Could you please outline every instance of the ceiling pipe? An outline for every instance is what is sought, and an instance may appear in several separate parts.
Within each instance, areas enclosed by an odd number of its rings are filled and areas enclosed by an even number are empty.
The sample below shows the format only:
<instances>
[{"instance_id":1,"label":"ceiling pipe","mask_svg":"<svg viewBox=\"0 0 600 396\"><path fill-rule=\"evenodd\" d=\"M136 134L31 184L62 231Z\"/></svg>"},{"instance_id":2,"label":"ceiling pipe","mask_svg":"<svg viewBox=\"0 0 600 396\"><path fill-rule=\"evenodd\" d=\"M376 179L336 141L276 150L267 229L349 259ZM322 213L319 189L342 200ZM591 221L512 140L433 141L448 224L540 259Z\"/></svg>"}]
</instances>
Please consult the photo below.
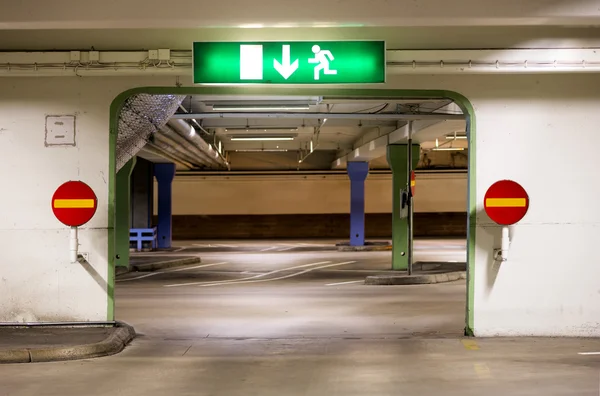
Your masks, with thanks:
<instances>
[{"instance_id":1,"label":"ceiling pipe","mask_svg":"<svg viewBox=\"0 0 600 396\"><path fill-rule=\"evenodd\" d=\"M184 152L185 154L196 162L208 167L212 167L216 164L202 152L198 148L183 137L172 128L168 125L164 125L164 126L160 128L160 133L158 134L166 137L172 141L175 148L179 150Z\"/></svg>"},{"instance_id":2,"label":"ceiling pipe","mask_svg":"<svg viewBox=\"0 0 600 396\"><path fill-rule=\"evenodd\" d=\"M210 136L210 132L209 134L196 119L192 119L191 121L198 126L200 130L201 130L205 133ZM179 107L184 113L189 113L189 112L181 103Z\"/></svg>"},{"instance_id":3,"label":"ceiling pipe","mask_svg":"<svg viewBox=\"0 0 600 396\"><path fill-rule=\"evenodd\" d=\"M167 143L166 137L155 134L153 137L152 143L159 148L174 157L179 158L186 162L190 164L192 168L199 168L200 166L196 163L180 153L171 143Z\"/></svg>"},{"instance_id":4,"label":"ceiling pipe","mask_svg":"<svg viewBox=\"0 0 600 396\"><path fill-rule=\"evenodd\" d=\"M171 127L182 137L195 146L201 152L213 163L217 166L230 168L228 163L221 157L217 150L213 149L209 144L196 133L190 133L193 127L183 120L181 119L175 119L171 118L167 124Z\"/></svg>"},{"instance_id":5,"label":"ceiling pipe","mask_svg":"<svg viewBox=\"0 0 600 396\"><path fill-rule=\"evenodd\" d=\"M222 154L220 149L216 150L217 154L230 172L231 168L229 162L226 157ZM211 136L211 134L203 128L203 126L195 119L191 119L192 123L193 123L198 126L199 129L204 133L209 136ZM189 111L181 104L180 103L179 107L184 113L188 113L191 111ZM215 148L216 149L216 143L212 142ZM190 133L192 130L191 128ZM210 144L209 147L210 149Z\"/></svg>"},{"instance_id":6,"label":"ceiling pipe","mask_svg":"<svg viewBox=\"0 0 600 396\"><path fill-rule=\"evenodd\" d=\"M144 150L153 154L180 165L188 170L195 168L192 164L179 157L173 155L165 151L151 142L147 142L143 149Z\"/></svg>"},{"instance_id":7,"label":"ceiling pipe","mask_svg":"<svg viewBox=\"0 0 600 396\"><path fill-rule=\"evenodd\" d=\"M169 147L170 151L178 153L179 157L187 161L192 164L196 167L200 167L205 166L202 162L198 161L196 158L186 151L184 147L180 147L176 142L169 138L163 135L159 134L154 134L154 143L160 143L162 147Z\"/></svg>"},{"instance_id":8,"label":"ceiling pipe","mask_svg":"<svg viewBox=\"0 0 600 396\"><path fill-rule=\"evenodd\" d=\"M214 153L215 152L209 144L197 134L196 130L188 123L182 120L171 120L166 124L170 127L181 137L186 140L189 145L193 145L201 153L202 157L212 165L217 167L221 166Z\"/></svg>"},{"instance_id":9,"label":"ceiling pipe","mask_svg":"<svg viewBox=\"0 0 600 396\"><path fill-rule=\"evenodd\" d=\"M395 114L385 113L381 114L363 113L265 113L258 113L254 112L250 113L238 112L213 112L211 113L202 113L174 114L169 121L169 123L179 120L188 119L217 119L238 118L246 119L250 118L267 119L343 119L366 120L392 120L396 121L425 120L464 120L466 116L462 114L426 113L402 114Z\"/></svg>"},{"instance_id":10,"label":"ceiling pipe","mask_svg":"<svg viewBox=\"0 0 600 396\"><path fill-rule=\"evenodd\" d=\"M218 156L220 160L224 163L228 170L231 170L230 165L228 160L220 151L216 149L216 143L213 143L214 149L215 147L214 151L216 151L216 156ZM195 124L197 124L200 130L209 135L211 134L205 129L194 119ZM211 145L209 145L209 150L211 147Z\"/></svg>"}]
</instances>

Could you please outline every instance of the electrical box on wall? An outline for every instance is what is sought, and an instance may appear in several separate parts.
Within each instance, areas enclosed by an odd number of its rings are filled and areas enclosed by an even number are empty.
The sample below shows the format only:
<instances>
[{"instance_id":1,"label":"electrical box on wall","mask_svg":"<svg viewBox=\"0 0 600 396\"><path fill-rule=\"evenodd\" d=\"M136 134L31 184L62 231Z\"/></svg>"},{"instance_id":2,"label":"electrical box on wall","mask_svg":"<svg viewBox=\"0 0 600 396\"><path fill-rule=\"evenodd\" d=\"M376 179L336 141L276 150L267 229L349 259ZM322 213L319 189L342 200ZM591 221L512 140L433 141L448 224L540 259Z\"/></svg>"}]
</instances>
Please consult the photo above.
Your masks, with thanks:
<instances>
[{"instance_id":1,"label":"electrical box on wall","mask_svg":"<svg viewBox=\"0 0 600 396\"><path fill-rule=\"evenodd\" d=\"M47 147L56 146L76 146L76 141L75 137L76 133L76 117L73 115L63 115L59 116L46 116L45 135L45 144Z\"/></svg>"}]
</instances>

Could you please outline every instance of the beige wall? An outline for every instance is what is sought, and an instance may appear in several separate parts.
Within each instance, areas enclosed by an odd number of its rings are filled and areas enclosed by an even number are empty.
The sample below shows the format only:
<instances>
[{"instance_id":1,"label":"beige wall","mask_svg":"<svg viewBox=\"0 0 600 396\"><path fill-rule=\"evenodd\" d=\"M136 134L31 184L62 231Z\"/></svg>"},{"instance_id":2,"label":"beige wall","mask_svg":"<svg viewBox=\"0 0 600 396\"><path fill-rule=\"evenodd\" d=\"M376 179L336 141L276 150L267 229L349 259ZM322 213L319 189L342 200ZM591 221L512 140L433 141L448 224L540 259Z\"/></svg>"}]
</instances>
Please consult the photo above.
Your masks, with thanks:
<instances>
[{"instance_id":1,"label":"beige wall","mask_svg":"<svg viewBox=\"0 0 600 396\"><path fill-rule=\"evenodd\" d=\"M176 177L173 186L173 215L260 214L304 214L327 213L349 213L349 193L350 183L346 175L318 176L246 176ZM417 178L417 190L415 200L415 211L420 212L465 212L467 205L467 174L420 174ZM370 175L366 182L366 213L382 213L391 212L392 204L392 186L391 175Z\"/></svg>"}]
</instances>

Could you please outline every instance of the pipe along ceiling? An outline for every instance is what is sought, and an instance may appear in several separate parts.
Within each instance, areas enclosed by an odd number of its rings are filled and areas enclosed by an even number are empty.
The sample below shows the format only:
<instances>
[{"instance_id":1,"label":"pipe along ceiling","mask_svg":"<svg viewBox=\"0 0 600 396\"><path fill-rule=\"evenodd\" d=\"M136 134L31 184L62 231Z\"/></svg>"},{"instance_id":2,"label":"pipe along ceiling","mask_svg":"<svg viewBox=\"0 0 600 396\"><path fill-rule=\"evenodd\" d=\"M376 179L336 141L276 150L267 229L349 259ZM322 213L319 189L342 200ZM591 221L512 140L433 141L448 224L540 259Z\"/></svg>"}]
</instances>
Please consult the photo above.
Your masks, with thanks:
<instances>
[{"instance_id":1,"label":"pipe along ceiling","mask_svg":"<svg viewBox=\"0 0 600 396\"><path fill-rule=\"evenodd\" d=\"M228 163L203 139L198 135L193 127L185 121L180 119L169 120L175 113L186 96L182 95L160 95L138 94L127 99L119 115L116 151L116 170L118 171L143 148L158 155L191 169L216 168L226 168Z\"/></svg>"}]
</instances>

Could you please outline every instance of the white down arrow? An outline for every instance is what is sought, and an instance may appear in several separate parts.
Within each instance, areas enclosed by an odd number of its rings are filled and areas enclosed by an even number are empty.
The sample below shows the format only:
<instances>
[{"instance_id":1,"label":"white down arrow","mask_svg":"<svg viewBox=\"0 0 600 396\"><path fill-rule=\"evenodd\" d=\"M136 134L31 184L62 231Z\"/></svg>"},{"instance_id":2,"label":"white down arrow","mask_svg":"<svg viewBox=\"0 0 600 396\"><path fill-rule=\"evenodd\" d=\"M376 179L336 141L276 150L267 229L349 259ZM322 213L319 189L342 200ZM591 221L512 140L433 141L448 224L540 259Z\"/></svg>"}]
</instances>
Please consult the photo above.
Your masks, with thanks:
<instances>
[{"instance_id":1,"label":"white down arrow","mask_svg":"<svg viewBox=\"0 0 600 396\"><path fill-rule=\"evenodd\" d=\"M290 45L283 45L282 52L282 60L281 64L277 59L274 59L274 67L283 77L286 81L299 67L299 62L297 58L292 64L291 62L291 52Z\"/></svg>"}]
</instances>

